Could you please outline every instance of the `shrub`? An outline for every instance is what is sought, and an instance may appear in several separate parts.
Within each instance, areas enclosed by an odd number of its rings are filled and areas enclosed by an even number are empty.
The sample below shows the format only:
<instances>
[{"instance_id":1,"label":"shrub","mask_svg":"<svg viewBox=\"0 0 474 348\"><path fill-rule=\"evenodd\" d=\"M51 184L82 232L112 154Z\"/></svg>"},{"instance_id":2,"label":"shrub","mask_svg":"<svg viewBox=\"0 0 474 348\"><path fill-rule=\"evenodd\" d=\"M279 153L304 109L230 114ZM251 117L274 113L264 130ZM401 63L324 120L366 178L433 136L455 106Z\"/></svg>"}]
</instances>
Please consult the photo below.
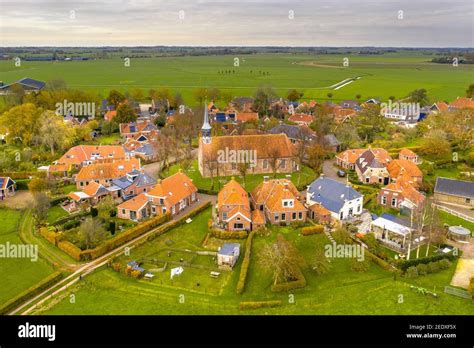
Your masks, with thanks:
<instances>
[{"instance_id":1,"label":"shrub","mask_svg":"<svg viewBox=\"0 0 474 348\"><path fill-rule=\"evenodd\" d=\"M113 220L109 222L109 230L112 235L115 235L116 227L116 225L115 220L114 222Z\"/></svg>"},{"instance_id":2,"label":"shrub","mask_svg":"<svg viewBox=\"0 0 474 348\"><path fill-rule=\"evenodd\" d=\"M97 217L98 215L98 209L94 207L92 207L90 208L91 216L93 217Z\"/></svg>"},{"instance_id":3,"label":"shrub","mask_svg":"<svg viewBox=\"0 0 474 348\"><path fill-rule=\"evenodd\" d=\"M448 259L441 259L443 260L439 260L439 266L441 270L448 269L450 267L451 263Z\"/></svg>"},{"instance_id":4,"label":"shrub","mask_svg":"<svg viewBox=\"0 0 474 348\"><path fill-rule=\"evenodd\" d=\"M428 272L428 266L425 264L422 263L416 266L416 267L419 275L422 276L427 274Z\"/></svg>"},{"instance_id":5,"label":"shrub","mask_svg":"<svg viewBox=\"0 0 474 348\"><path fill-rule=\"evenodd\" d=\"M248 237L247 231L228 231L221 229L213 227L211 227L210 232L211 236L221 239L244 239Z\"/></svg>"},{"instance_id":6,"label":"shrub","mask_svg":"<svg viewBox=\"0 0 474 348\"><path fill-rule=\"evenodd\" d=\"M332 235L337 244L342 244L351 243L352 241L350 237L350 235L346 230L342 228L338 228L337 230L332 233Z\"/></svg>"},{"instance_id":7,"label":"shrub","mask_svg":"<svg viewBox=\"0 0 474 348\"><path fill-rule=\"evenodd\" d=\"M242 294L244 290L245 286L246 279L250 262L251 253L252 245L253 238L256 232L252 231L249 235L245 245L245 251L244 258L242 264L240 273L239 278L236 289L237 294Z\"/></svg>"},{"instance_id":8,"label":"shrub","mask_svg":"<svg viewBox=\"0 0 474 348\"><path fill-rule=\"evenodd\" d=\"M408 268L405 273L405 276L409 278L413 278L418 277L418 270L416 266L412 266Z\"/></svg>"},{"instance_id":9,"label":"shrub","mask_svg":"<svg viewBox=\"0 0 474 348\"><path fill-rule=\"evenodd\" d=\"M459 256L460 255L456 256L452 254L444 254L440 255L435 255L427 257L416 259L403 261L399 262L400 268L404 273L409 267L414 266L416 266L420 264L426 264L434 261L438 261L444 259L448 259L446 260L452 261L456 260Z\"/></svg>"},{"instance_id":10,"label":"shrub","mask_svg":"<svg viewBox=\"0 0 474 348\"><path fill-rule=\"evenodd\" d=\"M428 273L435 273L441 270L440 269L439 261L434 261L436 262L431 262L427 264L427 269Z\"/></svg>"},{"instance_id":11,"label":"shrub","mask_svg":"<svg viewBox=\"0 0 474 348\"><path fill-rule=\"evenodd\" d=\"M290 224L290 225L292 229L296 229L301 228L305 226L305 222L301 221L295 221Z\"/></svg>"},{"instance_id":12,"label":"shrub","mask_svg":"<svg viewBox=\"0 0 474 348\"><path fill-rule=\"evenodd\" d=\"M121 272L122 267L120 263L119 262L116 262L112 263L112 269L117 272Z\"/></svg>"},{"instance_id":13,"label":"shrub","mask_svg":"<svg viewBox=\"0 0 474 348\"><path fill-rule=\"evenodd\" d=\"M360 261L356 258L351 258L350 263L350 267L352 271L359 272L365 272L369 270L370 265L370 261L366 258L363 259L365 260Z\"/></svg>"},{"instance_id":14,"label":"shrub","mask_svg":"<svg viewBox=\"0 0 474 348\"><path fill-rule=\"evenodd\" d=\"M80 221L78 220L71 220L64 223L63 228L63 230L69 230L73 228L78 227L80 225Z\"/></svg>"},{"instance_id":15,"label":"shrub","mask_svg":"<svg viewBox=\"0 0 474 348\"><path fill-rule=\"evenodd\" d=\"M306 227L302 228L302 235L305 236L316 234L319 234L324 232L324 226L320 225L316 225L314 226Z\"/></svg>"},{"instance_id":16,"label":"shrub","mask_svg":"<svg viewBox=\"0 0 474 348\"><path fill-rule=\"evenodd\" d=\"M470 280L470 282L468 286L468 290L470 294L474 296L474 277L471 277Z\"/></svg>"},{"instance_id":17,"label":"shrub","mask_svg":"<svg viewBox=\"0 0 474 348\"><path fill-rule=\"evenodd\" d=\"M239 307L240 310L253 309L266 308L270 308L279 307L283 304L281 300L275 300L273 301L260 301L256 302L252 301L244 302L240 302Z\"/></svg>"}]
</instances>

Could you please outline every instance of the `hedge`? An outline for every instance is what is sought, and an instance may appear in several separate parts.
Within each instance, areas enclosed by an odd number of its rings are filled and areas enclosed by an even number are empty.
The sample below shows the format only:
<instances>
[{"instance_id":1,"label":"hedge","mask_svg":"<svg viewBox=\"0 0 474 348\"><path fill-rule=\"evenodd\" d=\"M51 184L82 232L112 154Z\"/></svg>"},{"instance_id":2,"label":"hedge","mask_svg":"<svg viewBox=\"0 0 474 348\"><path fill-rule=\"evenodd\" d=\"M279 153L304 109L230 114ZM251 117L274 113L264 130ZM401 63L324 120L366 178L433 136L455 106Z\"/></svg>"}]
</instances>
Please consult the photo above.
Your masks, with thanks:
<instances>
[{"instance_id":1,"label":"hedge","mask_svg":"<svg viewBox=\"0 0 474 348\"><path fill-rule=\"evenodd\" d=\"M397 271L397 269L388 262L379 257L371 252L366 248L364 248L364 255L368 256L374 263L387 270L393 272Z\"/></svg>"},{"instance_id":2,"label":"hedge","mask_svg":"<svg viewBox=\"0 0 474 348\"><path fill-rule=\"evenodd\" d=\"M242 264L238 282L237 284L236 291L237 294L242 294L244 290L248 271L250 263L251 252L252 248L252 244L253 238L255 234L255 231L251 231L249 235L245 245L245 251L244 258Z\"/></svg>"},{"instance_id":3,"label":"hedge","mask_svg":"<svg viewBox=\"0 0 474 348\"><path fill-rule=\"evenodd\" d=\"M73 258L78 261L81 261L82 250L72 243L66 240L62 240L57 243L58 248L65 252Z\"/></svg>"},{"instance_id":4,"label":"hedge","mask_svg":"<svg viewBox=\"0 0 474 348\"><path fill-rule=\"evenodd\" d=\"M41 227L39 230L40 235L53 245L57 245L57 240L60 234L54 231L50 228L45 227Z\"/></svg>"},{"instance_id":5,"label":"hedge","mask_svg":"<svg viewBox=\"0 0 474 348\"><path fill-rule=\"evenodd\" d=\"M92 249L88 249L81 252L81 260L92 260L97 258L103 255L119 246L124 244L145 233L165 222L167 222L170 218L170 213L168 213L149 219L142 223L133 227L118 235L106 241L97 247Z\"/></svg>"},{"instance_id":6,"label":"hedge","mask_svg":"<svg viewBox=\"0 0 474 348\"><path fill-rule=\"evenodd\" d=\"M444 254L442 255L435 255L427 257L417 259L401 261L399 264L400 269L404 272L410 267L413 266L417 266L420 264L427 264L431 262L443 260L441 259L447 259L450 261L455 261L458 257L451 254Z\"/></svg>"},{"instance_id":7,"label":"hedge","mask_svg":"<svg viewBox=\"0 0 474 348\"><path fill-rule=\"evenodd\" d=\"M282 301L280 300L275 300L271 301L260 301L256 302L254 301L240 302L239 307L240 310L252 309L267 308L271 308L278 307L282 306Z\"/></svg>"},{"instance_id":8,"label":"hedge","mask_svg":"<svg viewBox=\"0 0 474 348\"><path fill-rule=\"evenodd\" d=\"M228 231L213 227L210 228L210 233L213 237L221 239L243 239L247 238L248 234L247 231Z\"/></svg>"},{"instance_id":9,"label":"hedge","mask_svg":"<svg viewBox=\"0 0 474 348\"><path fill-rule=\"evenodd\" d=\"M320 225L316 225L314 226L306 227L302 228L302 235L305 236L316 234L319 234L324 232L324 226Z\"/></svg>"},{"instance_id":10,"label":"hedge","mask_svg":"<svg viewBox=\"0 0 474 348\"><path fill-rule=\"evenodd\" d=\"M62 278L63 274L60 272L54 272L39 282L16 296L5 303L0 307L0 315L4 315L13 310L19 306L26 301L32 298L38 294L51 286Z\"/></svg>"},{"instance_id":11,"label":"hedge","mask_svg":"<svg viewBox=\"0 0 474 348\"><path fill-rule=\"evenodd\" d=\"M39 172L1 172L1 176L6 177L11 177L13 180L18 179L28 179L31 177L46 177L46 172L42 171L37 171Z\"/></svg>"},{"instance_id":12,"label":"hedge","mask_svg":"<svg viewBox=\"0 0 474 348\"><path fill-rule=\"evenodd\" d=\"M84 217L90 214L90 213L86 211L82 211L84 212L81 212L62 217L56 220L51 224L54 225L61 225L76 218L80 217Z\"/></svg>"},{"instance_id":13,"label":"hedge","mask_svg":"<svg viewBox=\"0 0 474 348\"><path fill-rule=\"evenodd\" d=\"M287 291L299 288L305 287L307 283L305 278L299 267L298 270L297 268L298 272L297 280L292 281L288 282L280 283L272 285L271 290L271 291L276 292L280 292Z\"/></svg>"}]
</instances>

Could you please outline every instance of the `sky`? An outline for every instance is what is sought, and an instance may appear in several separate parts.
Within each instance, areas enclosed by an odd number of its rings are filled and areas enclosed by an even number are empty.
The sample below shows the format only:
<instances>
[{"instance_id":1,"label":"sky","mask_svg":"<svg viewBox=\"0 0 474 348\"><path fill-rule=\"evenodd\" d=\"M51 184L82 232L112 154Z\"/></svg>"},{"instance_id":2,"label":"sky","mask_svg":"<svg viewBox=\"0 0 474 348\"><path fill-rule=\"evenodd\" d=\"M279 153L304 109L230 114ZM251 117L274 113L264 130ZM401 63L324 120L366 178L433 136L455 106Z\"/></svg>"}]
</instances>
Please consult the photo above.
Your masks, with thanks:
<instances>
[{"instance_id":1,"label":"sky","mask_svg":"<svg viewBox=\"0 0 474 348\"><path fill-rule=\"evenodd\" d=\"M419 47L474 47L474 0L250 0L57 0L0 0L0 46L154 46L158 45L179 46L336 46Z\"/></svg>"}]
</instances>

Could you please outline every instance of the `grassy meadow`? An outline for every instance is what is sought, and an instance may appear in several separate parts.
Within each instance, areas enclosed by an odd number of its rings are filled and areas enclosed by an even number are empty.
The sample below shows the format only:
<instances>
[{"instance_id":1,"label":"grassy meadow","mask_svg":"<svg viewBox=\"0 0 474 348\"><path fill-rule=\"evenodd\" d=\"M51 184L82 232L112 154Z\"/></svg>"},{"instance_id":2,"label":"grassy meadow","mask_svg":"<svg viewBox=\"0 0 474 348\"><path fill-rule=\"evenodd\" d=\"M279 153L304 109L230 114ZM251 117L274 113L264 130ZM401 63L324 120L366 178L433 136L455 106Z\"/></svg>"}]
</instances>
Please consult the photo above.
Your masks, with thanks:
<instances>
[{"instance_id":1,"label":"grassy meadow","mask_svg":"<svg viewBox=\"0 0 474 348\"><path fill-rule=\"evenodd\" d=\"M47 62L22 61L21 67L15 67L12 61L0 61L0 73L4 82L8 83L23 77L29 77L45 81L55 78L63 78L71 88L99 91L104 95L112 88L123 90L141 88L146 91L151 88L167 87L174 92L180 91L188 104L195 103L192 92L199 87L215 87L229 91L235 96L252 95L257 86L272 85L282 97L290 89L295 88L304 91L304 99L315 98L319 100L328 99L327 93L333 93L332 100L353 99L359 93L362 100L375 97L385 100L390 96L401 98L414 89L425 88L432 99L450 100L463 95L474 75L474 67L465 64L455 67L451 65L430 63L433 55L416 52L401 51L379 55L355 55L331 54L326 55L294 54L268 54L204 56L166 57L132 59L129 67L125 67L123 60L119 58L85 61L69 61ZM335 91L330 86L349 78L361 78ZM349 58L349 67L343 67L343 58ZM234 66L234 58L239 58L239 66ZM235 71L228 74L221 73L226 70Z\"/></svg>"},{"instance_id":2,"label":"grassy meadow","mask_svg":"<svg viewBox=\"0 0 474 348\"><path fill-rule=\"evenodd\" d=\"M42 259L38 257L38 261L34 261L24 258L0 258L0 276L1 278L0 305L37 283L53 272L53 268ZM23 221L22 215L22 211L7 209L0 209L0 220L2 224L0 231L0 244L6 245L6 243L15 244L23 244L18 234L20 228Z\"/></svg>"}]
</instances>

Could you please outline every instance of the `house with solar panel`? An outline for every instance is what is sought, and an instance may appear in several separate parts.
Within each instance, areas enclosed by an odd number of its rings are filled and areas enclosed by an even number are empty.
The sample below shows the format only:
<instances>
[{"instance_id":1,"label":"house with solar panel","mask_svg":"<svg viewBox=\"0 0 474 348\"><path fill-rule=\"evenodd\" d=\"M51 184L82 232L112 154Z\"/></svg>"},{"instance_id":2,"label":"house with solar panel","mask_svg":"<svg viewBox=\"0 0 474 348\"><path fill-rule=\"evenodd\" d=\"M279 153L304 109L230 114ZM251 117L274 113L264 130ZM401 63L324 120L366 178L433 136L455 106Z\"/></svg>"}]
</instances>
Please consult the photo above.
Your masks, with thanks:
<instances>
[{"instance_id":1,"label":"house with solar panel","mask_svg":"<svg viewBox=\"0 0 474 348\"><path fill-rule=\"evenodd\" d=\"M363 195L354 189L348 184L342 183L333 179L328 178L322 175L320 177L308 186L306 200L307 207L310 207L315 204L319 204L331 212L331 216L335 219L340 221L349 219L354 216L362 214L363 202Z\"/></svg>"},{"instance_id":2,"label":"house with solar panel","mask_svg":"<svg viewBox=\"0 0 474 348\"><path fill-rule=\"evenodd\" d=\"M14 195L15 193L15 186L16 182L12 179L9 177L0 177L0 200L3 200Z\"/></svg>"},{"instance_id":3,"label":"house with solar panel","mask_svg":"<svg viewBox=\"0 0 474 348\"><path fill-rule=\"evenodd\" d=\"M19 80L5 85L2 83L0 86L0 95L3 95L11 93L13 86L20 86L25 92L26 93L38 92L42 90L45 86L46 85L44 82L29 78L23 78Z\"/></svg>"}]
</instances>

